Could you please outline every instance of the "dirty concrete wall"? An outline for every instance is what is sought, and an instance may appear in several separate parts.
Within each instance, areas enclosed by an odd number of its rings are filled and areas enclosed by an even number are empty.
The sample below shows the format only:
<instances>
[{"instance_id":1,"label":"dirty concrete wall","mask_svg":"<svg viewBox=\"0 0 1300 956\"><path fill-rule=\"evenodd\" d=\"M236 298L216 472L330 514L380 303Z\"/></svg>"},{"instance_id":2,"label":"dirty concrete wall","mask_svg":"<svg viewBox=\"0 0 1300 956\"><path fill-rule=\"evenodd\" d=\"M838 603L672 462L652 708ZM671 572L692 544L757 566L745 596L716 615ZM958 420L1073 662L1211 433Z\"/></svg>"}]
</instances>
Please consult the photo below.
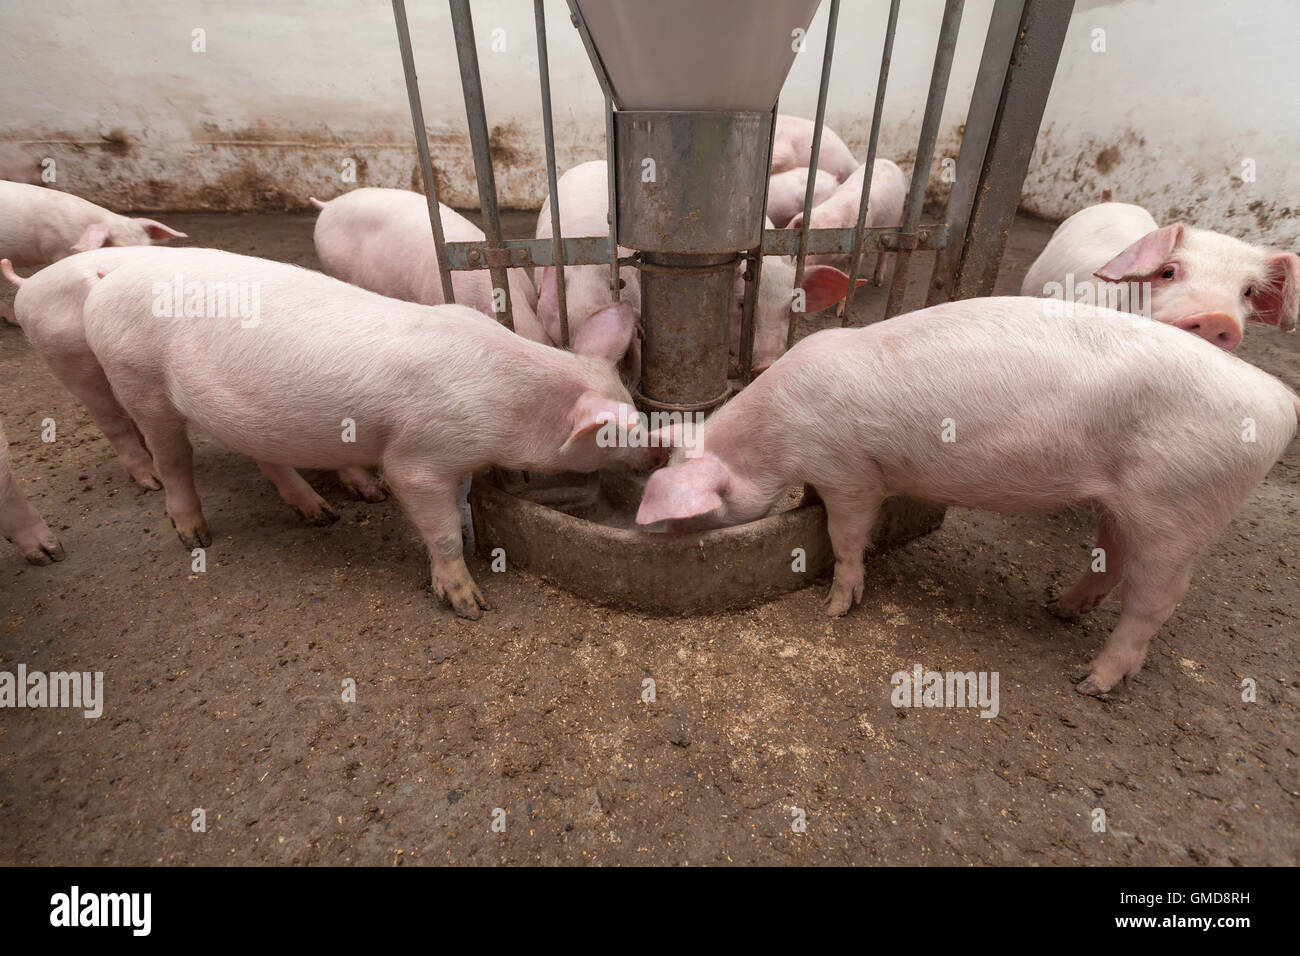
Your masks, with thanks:
<instances>
[{"instance_id":1,"label":"dirty concrete wall","mask_svg":"<svg viewBox=\"0 0 1300 956\"><path fill-rule=\"evenodd\" d=\"M60 0L38 4L6 0L0 37L0 79L6 100L0 139L54 160L58 186L119 209L278 209L304 206L309 195L328 197L356 185L410 186L418 181L403 79L388 0L102 0L94 5ZM1300 24L1300 7L1278 0L1221 6L1212 0L1080 0L1024 196L1029 211L1060 218L1112 187L1116 197L1148 204L1159 218L1179 217L1282 244L1295 245L1297 177L1286 161L1300 146L1288 59ZM475 0L473 7L498 186L504 206L535 208L545 193L532 6L527 0ZM446 4L408 3L428 130L444 198L455 206L478 205ZM558 154L561 167L604 155L600 94L563 2L547 3ZM842 7L827 121L858 151L865 152L886 0L846 0ZM881 153L911 167L943 0L907 0L900 21L881 143ZM935 163L955 153L993 0L968 0ZM781 97L783 110L809 116L814 112L827 9L820 10ZM1256 160L1256 182L1243 182L1238 172L1247 157ZM1096 28L1106 29L1106 53L1094 53Z\"/></svg>"}]
</instances>

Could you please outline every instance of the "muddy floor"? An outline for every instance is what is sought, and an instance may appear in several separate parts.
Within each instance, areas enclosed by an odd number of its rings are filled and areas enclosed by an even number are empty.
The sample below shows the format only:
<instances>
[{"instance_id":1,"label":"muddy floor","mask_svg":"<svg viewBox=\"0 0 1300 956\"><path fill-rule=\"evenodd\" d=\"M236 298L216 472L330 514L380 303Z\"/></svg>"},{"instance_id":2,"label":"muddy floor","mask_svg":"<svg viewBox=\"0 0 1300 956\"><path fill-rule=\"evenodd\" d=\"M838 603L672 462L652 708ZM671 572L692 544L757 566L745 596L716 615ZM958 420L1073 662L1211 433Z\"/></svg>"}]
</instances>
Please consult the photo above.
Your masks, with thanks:
<instances>
[{"instance_id":1,"label":"muddy floor","mask_svg":"<svg viewBox=\"0 0 1300 956\"><path fill-rule=\"evenodd\" d=\"M0 326L0 403L16 475L67 547L65 563L35 569L0 540L0 670L103 671L105 712L95 721L68 710L0 709L0 864L491 863L1295 864L1300 857L1298 625L1300 562L1296 541L1300 444L1296 442L1198 566L1191 592L1155 640L1144 672L1102 700L1076 695L1068 676L1097 650L1118 613L1113 600L1080 625L1060 623L1041 604L1086 567L1093 541L1086 516L1006 517L952 510L940 531L870 559L864 605L839 621L820 614L826 582L744 611L676 620L592 606L515 569L496 574L478 557L469 566L493 605L480 623L459 620L433 600L422 543L394 503L353 502L329 473L308 476L343 517L327 529L301 524L250 462L201 437L196 440L198 484L215 537L199 574L162 511L162 497L131 485L102 437L13 326ZM197 243L315 266L309 215L167 215ZM999 715L983 720L975 709L895 709L890 675L920 665L928 670L998 672ZM1300 384L1300 338L1252 327L1239 354L1294 385ZM1012 291L1051 227L1021 219L1013 232L999 290ZM56 421L57 441L40 441L45 418ZM1257 686L1257 701L1243 702L1245 680Z\"/></svg>"}]
</instances>

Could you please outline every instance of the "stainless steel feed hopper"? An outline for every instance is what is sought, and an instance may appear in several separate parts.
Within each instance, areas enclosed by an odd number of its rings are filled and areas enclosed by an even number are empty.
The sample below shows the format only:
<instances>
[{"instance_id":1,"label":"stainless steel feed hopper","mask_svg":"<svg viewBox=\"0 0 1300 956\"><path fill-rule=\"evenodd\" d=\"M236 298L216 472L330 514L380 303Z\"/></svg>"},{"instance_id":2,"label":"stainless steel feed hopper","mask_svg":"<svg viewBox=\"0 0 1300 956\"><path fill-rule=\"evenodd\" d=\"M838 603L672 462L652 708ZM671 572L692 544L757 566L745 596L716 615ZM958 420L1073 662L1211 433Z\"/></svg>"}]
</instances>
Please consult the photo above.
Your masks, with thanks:
<instances>
[{"instance_id":1,"label":"stainless steel feed hopper","mask_svg":"<svg viewBox=\"0 0 1300 956\"><path fill-rule=\"evenodd\" d=\"M501 320L513 328L505 268L608 263L612 299L620 295L619 266L634 265L640 270L644 342L638 403L645 412L708 412L746 382L752 353L754 304L764 256L793 255L798 289L808 253L850 254L850 289L868 251L898 253L883 317L902 312L914 251L936 252L925 303L990 293L1073 6L1072 0L995 0L956 165L956 177L942 221L923 222L924 203L964 2L945 0L902 226L867 229L868 196L864 193L856 229L810 229L765 230L763 224L777 98L819 0L567 0L605 98L610 230L603 238L560 236L544 2L533 0L553 238L503 240L469 0L449 0L486 238L482 243L444 243L403 0L393 0L417 143L445 294L451 300L450 270L489 269L507 304ZM742 527L698 534L650 535L628 528L635 492L615 482L578 481L579 490L602 504L559 510L531 500L525 483L476 480L472 499L480 549L505 548L508 559L596 600L669 611L715 609L806 584L832 561L822 508L814 500ZM921 502L887 501L874 543L893 545L939 526L944 510ZM877 3L885 27L866 161L875 160L900 0ZM841 0L830 0L810 166L817 165ZM739 352L742 381L728 383L729 311L739 268L746 280ZM558 283L564 341L569 344L563 281ZM852 297L840 306L840 321L847 325L856 307ZM620 261L620 245L636 252Z\"/></svg>"}]
</instances>

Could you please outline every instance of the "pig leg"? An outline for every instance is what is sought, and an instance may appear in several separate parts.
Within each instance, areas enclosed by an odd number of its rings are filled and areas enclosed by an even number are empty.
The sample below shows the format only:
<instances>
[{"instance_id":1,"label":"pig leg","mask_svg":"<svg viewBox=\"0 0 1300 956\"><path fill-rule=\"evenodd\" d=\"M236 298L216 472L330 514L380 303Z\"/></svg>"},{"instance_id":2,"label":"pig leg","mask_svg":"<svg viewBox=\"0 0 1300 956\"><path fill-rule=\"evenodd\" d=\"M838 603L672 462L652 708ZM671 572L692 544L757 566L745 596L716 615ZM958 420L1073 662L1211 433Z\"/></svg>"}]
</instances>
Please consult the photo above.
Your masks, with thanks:
<instances>
[{"instance_id":1,"label":"pig leg","mask_svg":"<svg viewBox=\"0 0 1300 956\"><path fill-rule=\"evenodd\" d=\"M282 499L302 517L317 526L323 526L337 521L339 517L324 500L302 477L295 469L289 466L272 464L258 461L258 466L264 475L272 481Z\"/></svg>"},{"instance_id":2,"label":"pig leg","mask_svg":"<svg viewBox=\"0 0 1300 956\"><path fill-rule=\"evenodd\" d=\"M53 561L62 561L66 555L58 540L24 496L16 481L8 470L7 462L0 458L0 535L16 545L28 563L36 565L47 565Z\"/></svg>"},{"instance_id":3,"label":"pig leg","mask_svg":"<svg viewBox=\"0 0 1300 956\"><path fill-rule=\"evenodd\" d=\"M1103 571L1092 571L1094 559L1090 559L1088 568L1072 587L1047 604L1047 611L1065 620L1073 620L1095 608L1122 581L1124 568L1124 551L1123 544L1116 531L1113 518L1104 512L1099 515L1096 548L1102 550L1105 563Z\"/></svg>"},{"instance_id":4,"label":"pig leg","mask_svg":"<svg viewBox=\"0 0 1300 956\"><path fill-rule=\"evenodd\" d=\"M429 550L434 591L438 599L448 601L459 616L477 620L488 605L469 573L463 558L460 515L457 500L458 476L439 475L415 465L399 465L391 467L386 461L384 470L390 488L403 504L418 528Z\"/></svg>"},{"instance_id":5,"label":"pig leg","mask_svg":"<svg viewBox=\"0 0 1300 956\"><path fill-rule=\"evenodd\" d=\"M876 287L882 287L886 278L887 259L888 252L882 250L878 252L872 278L872 284Z\"/></svg>"},{"instance_id":6,"label":"pig leg","mask_svg":"<svg viewBox=\"0 0 1300 956\"><path fill-rule=\"evenodd\" d=\"M862 600L864 588L864 553L883 500L883 495L857 492L847 493L824 488L818 489L826 508L829 535L835 559L834 577L831 589L824 602L828 616L842 616Z\"/></svg>"},{"instance_id":7,"label":"pig leg","mask_svg":"<svg viewBox=\"0 0 1300 956\"><path fill-rule=\"evenodd\" d=\"M1123 677L1137 675L1144 662L1151 638L1170 615L1187 590L1192 570L1191 558L1182 559L1176 552L1164 553L1171 549L1149 546L1141 549L1134 548L1130 554L1122 588L1122 608L1119 620L1100 653L1089 666L1087 675L1075 688L1081 693L1094 695L1109 692Z\"/></svg>"},{"instance_id":8,"label":"pig leg","mask_svg":"<svg viewBox=\"0 0 1300 956\"><path fill-rule=\"evenodd\" d=\"M188 437L185 421L173 408L152 403L150 408L137 407L135 419L154 454L154 462L165 492L166 510L184 546L190 548L211 545L212 537L201 509L201 503L194 483L192 447Z\"/></svg>"},{"instance_id":9,"label":"pig leg","mask_svg":"<svg viewBox=\"0 0 1300 956\"><path fill-rule=\"evenodd\" d=\"M123 468L136 483L147 490L158 490L162 487L150 456L133 421L114 396L110 385L101 367L92 359L77 360L58 357L51 359L51 367L65 387L83 404L92 419L111 444Z\"/></svg>"},{"instance_id":10,"label":"pig leg","mask_svg":"<svg viewBox=\"0 0 1300 956\"><path fill-rule=\"evenodd\" d=\"M339 480L353 495L370 503L380 502L386 500L386 494L379 479L370 473L368 469L359 467L350 467L338 470Z\"/></svg>"}]
</instances>

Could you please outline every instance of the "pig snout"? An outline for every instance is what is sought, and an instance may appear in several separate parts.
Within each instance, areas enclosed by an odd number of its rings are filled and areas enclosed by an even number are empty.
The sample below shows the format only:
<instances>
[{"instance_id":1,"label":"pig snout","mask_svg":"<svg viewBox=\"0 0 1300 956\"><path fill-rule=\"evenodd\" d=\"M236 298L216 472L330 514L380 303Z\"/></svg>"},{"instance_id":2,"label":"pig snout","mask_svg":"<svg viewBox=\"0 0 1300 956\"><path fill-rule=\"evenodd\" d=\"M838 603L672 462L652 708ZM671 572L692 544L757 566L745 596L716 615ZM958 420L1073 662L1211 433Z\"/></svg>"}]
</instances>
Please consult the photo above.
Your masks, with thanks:
<instances>
[{"instance_id":1,"label":"pig snout","mask_svg":"<svg viewBox=\"0 0 1300 956\"><path fill-rule=\"evenodd\" d=\"M1220 312L1209 312L1178 319L1170 324L1176 327L1192 333L1227 351L1233 351L1240 343L1243 337L1243 331L1238 321L1226 313Z\"/></svg>"}]
</instances>

